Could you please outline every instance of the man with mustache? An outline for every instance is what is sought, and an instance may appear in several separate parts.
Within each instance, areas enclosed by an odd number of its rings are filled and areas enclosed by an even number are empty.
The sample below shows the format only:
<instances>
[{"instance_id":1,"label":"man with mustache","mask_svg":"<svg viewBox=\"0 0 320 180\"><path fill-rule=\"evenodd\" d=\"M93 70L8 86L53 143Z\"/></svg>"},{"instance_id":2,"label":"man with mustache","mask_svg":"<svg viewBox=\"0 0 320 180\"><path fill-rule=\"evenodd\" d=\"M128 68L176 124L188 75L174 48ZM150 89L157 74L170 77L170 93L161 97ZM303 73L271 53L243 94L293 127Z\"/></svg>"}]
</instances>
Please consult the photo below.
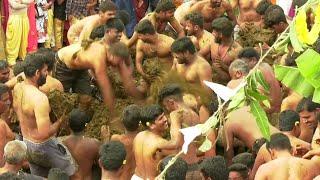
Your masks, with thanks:
<instances>
[{"instance_id":1,"label":"man with mustache","mask_svg":"<svg viewBox=\"0 0 320 180\"><path fill-rule=\"evenodd\" d=\"M236 18L232 10L231 4L228 1L224 0L204 0L196 3L192 6L190 7L189 12L188 14L192 12L197 12L201 13L204 18L204 29L210 32L212 31L211 22L215 19L224 16L225 12L226 13L229 19L235 24L236 24Z\"/></svg>"},{"instance_id":2,"label":"man with mustache","mask_svg":"<svg viewBox=\"0 0 320 180\"><path fill-rule=\"evenodd\" d=\"M58 119L56 122L52 123L49 116L50 110L49 102L47 96L39 90L40 86L46 83L46 77L48 73L45 56L39 53L34 53L27 56L25 60L25 64L24 73L26 77L25 81L16 85L13 91L13 107L19 119L24 142L26 143L29 155L29 161L31 173L38 176L47 177L48 173L51 168L58 168L63 169L70 177L76 171L76 167L72 162L72 158L69 151L54 137L63 121L63 118Z\"/></svg>"}]
</instances>

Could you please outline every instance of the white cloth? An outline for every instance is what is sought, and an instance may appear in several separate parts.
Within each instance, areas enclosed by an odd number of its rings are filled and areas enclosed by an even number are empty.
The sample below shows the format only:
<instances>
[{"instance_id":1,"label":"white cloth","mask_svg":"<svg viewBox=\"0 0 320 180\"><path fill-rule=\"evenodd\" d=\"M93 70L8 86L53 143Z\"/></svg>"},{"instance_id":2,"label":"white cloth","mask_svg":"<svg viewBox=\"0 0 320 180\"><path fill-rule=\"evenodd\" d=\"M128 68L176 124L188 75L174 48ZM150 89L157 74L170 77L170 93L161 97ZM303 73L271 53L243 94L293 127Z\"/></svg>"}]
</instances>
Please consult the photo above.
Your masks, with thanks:
<instances>
[{"instance_id":1,"label":"white cloth","mask_svg":"<svg viewBox=\"0 0 320 180\"><path fill-rule=\"evenodd\" d=\"M131 177L131 180L142 180L144 179L140 177L135 174Z\"/></svg>"}]
</instances>

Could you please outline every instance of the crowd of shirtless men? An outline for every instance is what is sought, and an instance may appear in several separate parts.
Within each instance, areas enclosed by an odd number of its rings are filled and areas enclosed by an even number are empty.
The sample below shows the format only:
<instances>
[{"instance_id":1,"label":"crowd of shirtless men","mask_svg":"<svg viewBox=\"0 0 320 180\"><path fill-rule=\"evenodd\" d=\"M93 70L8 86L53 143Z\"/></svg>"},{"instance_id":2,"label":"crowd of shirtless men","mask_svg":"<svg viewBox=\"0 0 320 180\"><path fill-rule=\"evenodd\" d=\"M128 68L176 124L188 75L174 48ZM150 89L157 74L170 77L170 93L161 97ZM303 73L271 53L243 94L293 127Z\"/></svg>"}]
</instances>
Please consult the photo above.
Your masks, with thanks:
<instances>
[{"instance_id":1,"label":"crowd of shirtless men","mask_svg":"<svg viewBox=\"0 0 320 180\"><path fill-rule=\"evenodd\" d=\"M217 82L225 85L232 89L236 88L260 59L260 47L242 47L235 39L238 29L245 28L247 23L252 23L256 26L273 29L275 34L280 35L288 26L289 20L280 6L272 4L267 0L190 0L177 7L172 0L160 0L157 5L155 11L148 14L136 25L134 34L130 38L126 37L124 20L116 16L117 8L113 1L101 1L98 14L86 17L70 27L68 37L70 44L55 52L49 49L41 49L27 56L23 62L11 67L4 61L0 61L0 179L65 179L86 180L100 178L104 180L156 179L172 157L180 151L185 141L180 129L203 123L218 109L218 103L211 90L205 85L204 81ZM312 179L320 175L320 144L320 104L313 102L311 98L305 98L286 87L276 80L272 66L266 63L262 63L257 66L270 86L270 92L265 94L269 97L271 108L264 108L270 120L276 120L270 126L271 136L269 142L264 138L249 107L245 106L229 113L223 126L213 128L205 135L213 144L207 152L198 151L200 144L197 139L189 145L187 153L181 155L162 177L167 180L198 179L238 180L253 179L261 180ZM101 128L102 141L84 136L85 126L92 118L80 108L73 109L70 114L60 117L54 121L49 116L51 110L47 94L54 90L77 93L84 97L89 98L92 93L92 79L94 79L106 106L110 111L110 116L115 116L115 98L112 85L106 73L111 68L120 75L126 93L136 99L136 103L125 107L121 117L121 121L125 130L124 134L110 134L108 127ZM187 82L204 90L209 95L210 103L203 104L197 94L189 94L177 83L163 85L158 94L157 101L152 104L146 103L147 95L152 82L143 65L145 59L156 57L166 72L174 71ZM72 133L62 140L55 137L63 122L67 120ZM10 113L14 111L19 121L20 133L14 133L10 126ZM294 58L289 55L279 63L288 66L295 66ZM100 167L101 171L100 177L93 172L94 167ZM138 84L134 76L134 71L141 75ZM165 35L169 31L173 32L176 38ZM262 44L264 49L271 48L266 44ZM170 137L163 137L167 131Z\"/></svg>"}]
</instances>

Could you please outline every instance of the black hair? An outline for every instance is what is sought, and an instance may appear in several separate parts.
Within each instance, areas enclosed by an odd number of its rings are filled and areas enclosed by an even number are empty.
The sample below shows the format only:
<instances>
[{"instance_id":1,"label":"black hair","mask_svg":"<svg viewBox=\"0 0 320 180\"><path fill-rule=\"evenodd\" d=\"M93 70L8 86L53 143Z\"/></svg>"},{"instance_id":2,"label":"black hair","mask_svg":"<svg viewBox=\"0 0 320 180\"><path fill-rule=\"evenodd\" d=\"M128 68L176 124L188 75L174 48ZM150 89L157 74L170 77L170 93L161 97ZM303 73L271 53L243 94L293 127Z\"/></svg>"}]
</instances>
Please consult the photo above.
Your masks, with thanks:
<instances>
[{"instance_id":1,"label":"black hair","mask_svg":"<svg viewBox=\"0 0 320 180\"><path fill-rule=\"evenodd\" d=\"M117 9L117 7L115 3L109 0L104 0L106 1L102 1L99 6L99 11L103 12L104 13L107 11L116 11Z\"/></svg>"},{"instance_id":2,"label":"black hair","mask_svg":"<svg viewBox=\"0 0 320 180\"><path fill-rule=\"evenodd\" d=\"M16 173L10 172L6 172L2 174L0 174L0 180L23 180L23 178L18 176Z\"/></svg>"},{"instance_id":3,"label":"black hair","mask_svg":"<svg viewBox=\"0 0 320 180\"><path fill-rule=\"evenodd\" d=\"M131 131L136 131L138 129L140 120L141 120L141 108L138 106L134 104L133 104L124 108L123 113L122 123L123 123L126 130Z\"/></svg>"},{"instance_id":4,"label":"black hair","mask_svg":"<svg viewBox=\"0 0 320 180\"><path fill-rule=\"evenodd\" d=\"M159 0L159 1L155 9L155 12L158 13L162 11L167 11L176 9L176 7L173 1L171 0Z\"/></svg>"},{"instance_id":5,"label":"black hair","mask_svg":"<svg viewBox=\"0 0 320 180\"><path fill-rule=\"evenodd\" d=\"M283 22L287 23L285 14L283 10L280 6L276 5L270 5L265 12L264 20L264 24L268 27L273 27L271 26L276 25L282 22Z\"/></svg>"},{"instance_id":6,"label":"black hair","mask_svg":"<svg viewBox=\"0 0 320 180\"><path fill-rule=\"evenodd\" d=\"M260 56L258 52L252 47L245 47L247 48L243 48L238 54L238 58L240 59L245 58L255 58L255 59L257 62L260 58Z\"/></svg>"},{"instance_id":7,"label":"black hair","mask_svg":"<svg viewBox=\"0 0 320 180\"><path fill-rule=\"evenodd\" d=\"M188 14L184 17L186 22L187 21L189 20L192 24L197 25L201 28L203 28L204 22L204 17L202 16L203 15L197 12L195 12L193 13Z\"/></svg>"},{"instance_id":8,"label":"black hair","mask_svg":"<svg viewBox=\"0 0 320 180\"><path fill-rule=\"evenodd\" d=\"M93 29L90 35L90 39L94 40L103 38L105 33L105 25L100 25L102 26L99 26Z\"/></svg>"},{"instance_id":9,"label":"black hair","mask_svg":"<svg viewBox=\"0 0 320 180\"><path fill-rule=\"evenodd\" d=\"M44 55L37 53L32 53L27 55L24 61L24 73L27 78L30 78L34 76L37 70L41 71L40 70L46 65L46 59Z\"/></svg>"},{"instance_id":10,"label":"black hair","mask_svg":"<svg viewBox=\"0 0 320 180\"><path fill-rule=\"evenodd\" d=\"M282 131L292 131L295 126L295 123L300 121L300 117L298 113L294 111L290 110L284 110L286 111L282 111L279 116L279 130Z\"/></svg>"},{"instance_id":11,"label":"black hair","mask_svg":"<svg viewBox=\"0 0 320 180\"><path fill-rule=\"evenodd\" d=\"M163 100L167 97L169 96L173 96L176 100L178 100L182 101L182 91L181 87L177 84L169 84L165 86L159 91L158 98L158 103L161 104L162 104Z\"/></svg>"},{"instance_id":12,"label":"black hair","mask_svg":"<svg viewBox=\"0 0 320 180\"><path fill-rule=\"evenodd\" d=\"M300 55L300 53L298 53L294 52L294 53L290 55L289 53L285 60L285 66L297 67L296 61L296 57L297 59Z\"/></svg>"},{"instance_id":13,"label":"black hair","mask_svg":"<svg viewBox=\"0 0 320 180\"><path fill-rule=\"evenodd\" d=\"M156 104L151 104L153 105L149 105L143 108L142 107L141 116L141 122L144 126L148 126L147 125L148 122L152 124L153 123L154 123L157 118L162 114L164 113L164 111L160 105Z\"/></svg>"},{"instance_id":14,"label":"black hair","mask_svg":"<svg viewBox=\"0 0 320 180\"><path fill-rule=\"evenodd\" d=\"M235 163L228 167L229 173L232 172L238 172L243 179L248 179L249 173L248 175L249 170L247 166L243 164L239 163Z\"/></svg>"},{"instance_id":15,"label":"black hair","mask_svg":"<svg viewBox=\"0 0 320 180\"><path fill-rule=\"evenodd\" d=\"M125 27L128 23L129 25L130 20L130 16L128 12L125 10L120 10L118 11L117 12L116 17L119 18L123 23Z\"/></svg>"},{"instance_id":16,"label":"black hair","mask_svg":"<svg viewBox=\"0 0 320 180\"><path fill-rule=\"evenodd\" d=\"M292 4L295 9L296 6L300 7L304 5L308 0L293 0Z\"/></svg>"},{"instance_id":17,"label":"black hair","mask_svg":"<svg viewBox=\"0 0 320 180\"><path fill-rule=\"evenodd\" d=\"M188 165L182 158L178 157L174 164L169 167L165 174L165 180L185 180L188 169ZM160 163L160 171L162 171L166 168L165 167L172 158L172 156L166 156Z\"/></svg>"},{"instance_id":18,"label":"black hair","mask_svg":"<svg viewBox=\"0 0 320 180\"><path fill-rule=\"evenodd\" d=\"M237 155L232 158L232 164L240 163L245 165L249 168L252 169L255 161L255 159L253 155L253 154L246 152L242 153L241 153Z\"/></svg>"},{"instance_id":19,"label":"black hair","mask_svg":"<svg viewBox=\"0 0 320 180\"><path fill-rule=\"evenodd\" d=\"M69 178L68 174L59 168L52 168L49 170L48 179L49 180L69 180Z\"/></svg>"},{"instance_id":20,"label":"black hair","mask_svg":"<svg viewBox=\"0 0 320 180\"><path fill-rule=\"evenodd\" d=\"M153 25L150 20L146 19L145 19L143 20L142 20L136 25L135 30L137 33L142 34L152 34L152 35L156 33L155 27Z\"/></svg>"},{"instance_id":21,"label":"black hair","mask_svg":"<svg viewBox=\"0 0 320 180\"><path fill-rule=\"evenodd\" d=\"M254 157L256 157L260 149L267 141L267 139L263 138L262 138L255 140L255 141L252 148L252 153Z\"/></svg>"},{"instance_id":22,"label":"black hair","mask_svg":"<svg viewBox=\"0 0 320 180\"><path fill-rule=\"evenodd\" d=\"M108 171L117 171L124 163L125 158L126 160L126 150L124 144L119 141L109 141L101 146L100 153L100 161L104 169Z\"/></svg>"},{"instance_id":23,"label":"black hair","mask_svg":"<svg viewBox=\"0 0 320 180\"><path fill-rule=\"evenodd\" d=\"M9 67L8 62L6 60L2 59L1 61L0 59L0 70L1 70L5 69Z\"/></svg>"},{"instance_id":24,"label":"black hair","mask_svg":"<svg viewBox=\"0 0 320 180\"><path fill-rule=\"evenodd\" d=\"M289 139L288 136L285 135L281 133L275 133L270 136L270 141L267 141L266 145L267 149L269 149L282 150L280 151L286 150L291 151L292 147Z\"/></svg>"},{"instance_id":25,"label":"black hair","mask_svg":"<svg viewBox=\"0 0 320 180\"><path fill-rule=\"evenodd\" d=\"M108 51L111 54L117 57L123 58L126 59L130 57L130 53L128 48L125 44L121 42L116 42L118 43L113 43L110 47Z\"/></svg>"},{"instance_id":26,"label":"black hair","mask_svg":"<svg viewBox=\"0 0 320 180\"><path fill-rule=\"evenodd\" d=\"M218 180L227 180L228 178L228 171L226 163L224 158L223 157L218 155L212 158L208 158L203 160L200 164L200 168L202 173L205 177L210 177L211 179Z\"/></svg>"},{"instance_id":27,"label":"black hair","mask_svg":"<svg viewBox=\"0 0 320 180\"><path fill-rule=\"evenodd\" d=\"M16 76L23 72L24 72L24 63L23 62L25 61L20 61L22 62L17 62L13 67L13 72L14 76Z\"/></svg>"},{"instance_id":28,"label":"black hair","mask_svg":"<svg viewBox=\"0 0 320 180\"><path fill-rule=\"evenodd\" d=\"M174 53L179 53L188 51L192 54L194 54L196 51L196 49L194 45L189 37L184 37L177 39L172 43L171 47L171 51Z\"/></svg>"},{"instance_id":29,"label":"black hair","mask_svg":"<svg viewBox=\"0 0 320 180\"><path fill-rule=\"evenodd\" d=\"M48 71L52 71L55 63L55 52L51 49L45 48L41 48L37 50L37 53L39 53L46 57L46 63L48 67Z\"/></svg>"},{"instance_id":30,"label":"black hair","mask_svg":"<svg viewBox=\"0 0 320 180\"><path fill-rule=\"evenodd\" d=\"M273 5L267 0L263 0L259 2L256 9L256 12L261 15L264 15L267 9L270 5Z\"/></svg>"},{"instance_id":31,"label":"black hair","mask_svg":"<svg viewBox=\"0 0 320 180\"><path fill-rule=\"evenodd\" d=\"M0 83L0 97L4 94L8 92L9 92L9 90L8 86L2 83Z\"/></svg>"},{"instance_id":32,"label":"black hair","mask_svg":"<svg viewBox=\"0 0 320 180\"><path fill-rule=\"evenodd\" d=\"M227 37L232 36L234 28L232 21L231 22L228 18L224 17L220 17L215 19L212 21L212 26L213 30L217 31L218 32L222 33L222 35L227 36Z\"/></svg>"},{"instance_id":33,"label":"black hair","mask_svg":"<svg viewBox=\"0 0 320 180\"><path fill-rule=\"evenodd\" d=\"M320 104L316 103L312 101L312 97L305 98L305 96L298 104L296 110L299 113L305 110L309 112L312 112L319 108L320 108Z\"/></svg>"},{"instance_id":34,"label":"black hair","mask_svg":"<svg viewBox=\"0 0 320 180\"><path fill-rule=\"evenodd\" d=\"M80 109L79 108L75 108L70 112L69 121L69 125L72 131L76 133L78 132L82 132L85 128L85 124L89 122L90 122L90 116Z\"/></svg>"},{"instance_id":35,"label":"black hair","mask_svg":"<svg viewBox=\"0 0 320 180\"><path fill-rule=\"evenodd\" d=\"M105 27L105 32L110 29L116 29L120 32L124 31L125 27L122 21L118 18L114 18L110 19L106 22Z\"/></svg>"}]
</instances>

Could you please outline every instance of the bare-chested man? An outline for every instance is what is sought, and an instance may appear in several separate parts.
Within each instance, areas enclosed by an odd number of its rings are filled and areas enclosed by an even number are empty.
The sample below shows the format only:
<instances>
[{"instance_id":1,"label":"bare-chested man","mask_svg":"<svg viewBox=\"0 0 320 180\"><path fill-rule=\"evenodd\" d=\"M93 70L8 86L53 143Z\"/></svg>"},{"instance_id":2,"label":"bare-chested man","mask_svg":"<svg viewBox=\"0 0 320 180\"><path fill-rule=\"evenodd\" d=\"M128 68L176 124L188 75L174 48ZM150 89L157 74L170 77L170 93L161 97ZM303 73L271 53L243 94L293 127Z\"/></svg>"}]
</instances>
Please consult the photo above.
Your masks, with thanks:
<instances>
[{"instance_id":1,"label":"bare-chested man","mask_svg":"<svg viewBox=\"0 0 320 180\"><path fill-rule=\"evenodd\" d=\"M136 60L135 62L137 70L144 78L148 79L148 75L144 72L142 65L143 63L143 59L147 57L148 58L159 57L160 62L164 69L169 70L172 65L172 58L170 50L171 44L172 44L174 40L170 37L162 34L158 34L150 21L146 19L140 21L137 25L135 29L135 32L138 37L138 40L136 48Z\"/></svg>"},{"instance_id":2,"label":"bare-chested man","mask_svg":"<svg viewBox=\"0 0 320 180\"><path fill-rule=\"evenodd\" d=\"M261 63L258 69L260 70L265 80L269 85L270 86L269 93L269 98L271 106L267 111L268 114L276 113L280 111L282 96L281 92L280 85L275 76L274 72L272 68L269 64L265 63ZM245 61L248 65L251 70L255 65L256 65L260 58L260 56L256 50L253 48L249 47L243 49L239 52L238 57L239 58Z\"/></svg>"},{"instance_id":3,"label":"bare-chested man","mask_svg":"<svg viewBox=\"0 0 320 180\"><path fill-rule=\"evenodd\" d=\"M159 105L150 105L142 109L142 124L147 127L147 130L140 132L135 138L133 144L133 149L135 157L136 162L136 166L135 173L131 179L133 180L144 179L148 179L153 180L158 175L157 166L161 159L170 154L178 147L173 140L169 141L162 138L163 134L168 127L168 123L163 110Z\"/></svg>"},{"instance_id":4,"label":"bare-chested man","mask_svg":"<svg viewBox=\"0 0 320 180\"><path fill-rule=\"evenodd\" d=\"M215 41L214 41L207 47L202 49L199 54L201 54L205 58L207 54L211 53L211 58L213 71L215 74L213 78L217 83L226 84L230 79L228 71L229 66L232 61L236 59L238 53L242 48L233 38L233 30L234 26L233 26L232 22L225 17L224 17L214 19L212 22L213 33L215 37Z\"/></svg>"},{"instance_id":5,"label":"bare-chested man","mask_svg":"<svg viewBox=\"0 0 320 180\"><path fill-rule=\"evenodd\" d=\"M254 117L250 112L250 107L246 106L245 106L228 114L228 118L225 124L224 129L225 132L224 143L225 154L228 164L231 164L231 161L234 155L233 144L234 146L234 139L235 137L242 141L245 145L247 147L251 149L252 149L253 146L256 140L261 138L263 137ZM270 125L269 126L271 135L272 134L276 132L280 131L274 127Z\"/></svg>"},{"instance_id":6,"label":"bare-chested man","mask_svg":"<svg viewBox=\"0 0 320 180\"><path fill-rule=\"evenodd\" d=\"M281 111L288 110L296 110L297 107L299 102L302 100L303 96L302 96L294 91L290 89L287 86L286 89L287 87L289 92L287 97L282 100L281 107Z\"/></svg>"},{"instance_id":7,"label":"bare-chested man","mask_svg":"<svg viewBox=\"0 0 320 180\"><path fill-rule=\"evenodd\" d=\"M300 115L301 133L299 137L301 139L307 142L311 143L313 135L317 127L317 125L316 114L320 112L320 104L313 102L312 97L310 98L303 98L299 103L296 110L299 114Z\"/></svg>"},{"instance_id":8,"label":"bare-chested man","mask_svg":"<svg viewBox=\"0 0 320 180\"><path fill-rule=\"evenodd\" d=\"M281 133L277 133L270 136L270 142L267 142L267 148L270 153L273 160L259 167L255 179L258 180L268 180L289 179L310 180L320 174L319 168L318 164L313 161L295 157L292 156L292 149L289 138L285 135Z\"/></svg>"},{"instance_id":9,"label":"bare-chested man","mask_svg":"<svg viewBox=\"0 0 320 180\"><path fill-rule=\"evenodd\" d=\"M226 13L229 19L235 24L236 24L236 18L232 10L231 4L226 0L204 0L196 3L192 6L190 7L189 12L197 12L201 13L204 18L204 29L210 32L212 31L212 27L211 24L214 19L224 16L225 12Z\"/></svg>"},{"instance_id":10,"label":"bare-chested man","mask_svg":"<svg viewBox=\"0 0 320 180\"><path fill-rule=\"evenodd\" d=\"M190 13L189 11L190 7L196 3L197 2L202 0L188 0L190 1L186 1L178 7L177 8L174 13L174 16L177 21L181 23L180 24L184 27L184 17L189 13Z\"/></svg>"},{"instance_id":11,"label":"bare-chested man","mask_svg":"<svg viewBox=\"0 0 320 180\"><path fill-rule=\"evenodd\" d=\"M133 150L133 143L134 139L138 133L139 123L141 120L141 108L136 105L128 105L123 111L123 115L122 122L125 128L125 134L117 135L119 134L114 134L111 138L112 141L119 141L123 143L125 147L126 151L126 163L123 167L123 171L121 174L120 179L122 180L126 180L131 179L134 173L136 165L136 163Z\"/></svg>"},{"instance_id":12,"label":"bare-chested man","mask_svg":"<svg viewBox=\"0 0 320 180\"><path fill-rule=\"evenodd\" d=\"M4 146L5 146L7 142L14 139L15 137L14 133L13 133L7 124L5 120L1 119L0 120L0 166L1 168L4 162L3 159L3 154ZM9 97L9 88L5 85L1 83L0 84L0 115L9 109L10 103L11 103Z\"/></svg>"},{"instance_id":13,"label":"bare-chested man","mask_svg":"<svg viewBox=\"0 0 320 180\"><path fill-rule=\"evenodd\" d=\"M251 22L259 24L261 17L256 11L256 9L258 5L261 0L231 0L231 3L230 1L233 10L236 11L236 9L239 9L239 15L237 20L237 24L241 26L243 23L247 22Z\"/></svg>"},{"instance_id":14,"label":"bare-chested man","mask_svg":"<svg viewBox=\"0 0 320 180\"><path fill-rule=\"evenodd\" d=\"M265 12L264 19L264 24L268 27L273 29L277 34L281 34L288 26L287 20L283 10L280 6L276 5L270 5Z\"/></svg>"},{"instance_id":15,"label":"bare-chested man","mask_svg":"<svg viewBox=\"0 0 320 180\"><path fill-rule=\"evenodd\" d=\"M47 74L48 74L46 62L46 57L38 53L28 54L25 61L24 73L26 77L25 81L16 85L13 91L13 106L20 122L21 130L23 137L23 139L27 146L29 155L29 161L31 173L38 176L47 177L49 170L54 167L62 169L70 176L76 171L76 167L72 162L72 158L69 151L54 137L63 121L63 117L52 123L49 116L50 108L47 96L39 90L39 86L45 84Z\"/></svg>"},{"instance_id":16,"label":"bare-chested man","mask_svg":"<svg viewBox=\"0 0 320 180\"><path fill-rule=\"evenodd\" d=\"M111 112L113 112L114 106L114 98L111 84L108 77L106 75L107 67L113 67L118 71L122 79L125 88L129 95L136 97L143 98L144 94L136 88L132 74L132 67L129 60L130 56L128 48L122 43L114 43L119 41L124 27L122 23L119 19L114 19L113 23L109 20L105 28L105 37L100 41L96 41L92 43L86 48L81 48L79 44L73 44L59 50L56 55L56 66L54 74L57 79L60 80L64 87L65 91L69 91L71 87L74 92L89 95L91 95L90 78L88 74L89 68L93 73L97 83L100 88L101 93L104 100Z\"/></svg>"},{"instance_id":17,"label":"bare-chested man","mask_svg":"<svg viewBox=\"0 0 320 180\"><path fill-rule=\"evenodd\" d=\"M175 40L171 47L171 51L173 54L174 58L174 62L172 67L173 68L171 69L176 71L182 76L187 80L185 81L196 84L200 84L204 87L207 88L203 81L205 80L208 81L212 81L212 70L209 63L203 58L196 53L196 50L194 45L191 40L187 37L185 37Z\"/></svg>"},{"instance_id":18,"label":"bare-chested man","mask_svg":"<svg viewBox=\"0 0 320 180\"><path fill-rule=\"evenodd\" d=\"M199 13L195 12L196 13L191 13L186 15L185 18L185 28L188 36L192 36L192 41L194 38L194 43L198 51L199 50L200 50L211 44L214 40L214 36L206 30L203 29L204 25L204 20L203 16Z\"/></svg>"},{"instance_id":19,"label":"bare-chested man","mask_svg":"<svg viewBox=\"0 0 320 180\"><path fill-rule=\"evenodd\" d=\"M99 160L99 165L102 171L101 180L119 180L121 175L123 172L123 167L126 163L126 151L125 147L121 142L117 141L111 141L104 144L103 144L100 150L99 155L100 155Z\"/></svg>"},{"instance_id":20,"label":"bare-chested man","mask_svg":"<svg viewBox=\"0 0 320 180\"><path fill-rule=\"evenodd\" d=\"M172 0L163 0L159 1L154 12L148 14L142 19L148 19L152 24L157 33L163 34L165 31L168 24L169 24L178 35L178 37L182 37L185 35L182 27L179 22L175 19L174 14L176 7ZM128 42L127 46L131 47L134 43L135 44L138 39L137 33L134 33L133 35Z\"/></svg>"},{"instance_id":21,"label":"bare-chested man","mask_svg":"<svg viewBox=\"0 0 320 180\"><path fill-rule=\"evenodd\" d=\"M82 42L82 40L86 40L90 38L90 34L94 28L104 24L110 19L115 17L116 12L117 8L115 4L111 1L107 0L109 1L102 1L102 2L99 7L99 14L94 15L86 17L70 27L68 31L67 37L70 44L72 44L78 42Z\"/></svg>"},{"instance_id":22,"label":"bare-chested man","mask_svg":"<svg viewBox=\"0 0 320 180\"><path fill-rule=\"evenodd\" d=\"M89 138L84 136L84 131L86 123L90 122L90 117L84 112L79 109L73 109L70 114L69 119L69 124L72 134L66 137L66 138L63 142L68 148L71 154L79 166L78 171L76 171L74 175L71 176L71 180L88 180L92 179L92 167L94 163L97 163L99 155L100 142L93 138Z\"/></svg>"},{"instance_id":23,"label":"bare-chested man","mask_svg":"<svg viewBox=\"0 0 320 180\"><path fill-rule=\"evenodd\" d=\"M300 119L299 114L296 112L291 110L287 110L280 113L279 122L279 128L282 133L288 136L289 139L292 146L293 151L293 155L297 157L301 157L310 150L311 146L310 143L304 141L298 138L300 134L300 122L299 124ZM258 152L252 172L250 175L253 179L259 167L263 164L272 160L271 156L266 147L266 145L263 145Z\"/></svg>"},{"instance_id":24,"label":"bare-chested man","mask_svg":"<svg viewBox=\"0 0 320 180\"><path fill-rule=\"evenodd\" d=\"M164 107L170 114L170 132L172 140L175 140L180 149L182 148L183 142L183 135L179 131L180 129L196 125L201 123L200 120L199 115L193 110L183 102L182 91L181 87L177 84L168 84L160 90L158 97L160 104L164 106ZM205 157L204 154L197 156L197 150L200 146L195 141L189 145L187 154L181 157L190 165L196 163ZM215 141L215 136L213 132L209 132L210 136L209 137L213 145ZM214 156L215 154L215 146L213 146L207 154L207 155Z\"/></svg>"},{"instance_id":25,"label":"bare-chested man","mask_svg":"<svg viewBox=\"0 0 320 180\"><path fill-rule=\"evenodd\" d=\"M229 69L229 74L231 78L232 79L228 82L227 87L233 89L237 88L240 84L240 83L244 81L244 79L249 72L249 67L247 63L240 59L237 59L230 64Z\"/></svg>"}]
</instances>

